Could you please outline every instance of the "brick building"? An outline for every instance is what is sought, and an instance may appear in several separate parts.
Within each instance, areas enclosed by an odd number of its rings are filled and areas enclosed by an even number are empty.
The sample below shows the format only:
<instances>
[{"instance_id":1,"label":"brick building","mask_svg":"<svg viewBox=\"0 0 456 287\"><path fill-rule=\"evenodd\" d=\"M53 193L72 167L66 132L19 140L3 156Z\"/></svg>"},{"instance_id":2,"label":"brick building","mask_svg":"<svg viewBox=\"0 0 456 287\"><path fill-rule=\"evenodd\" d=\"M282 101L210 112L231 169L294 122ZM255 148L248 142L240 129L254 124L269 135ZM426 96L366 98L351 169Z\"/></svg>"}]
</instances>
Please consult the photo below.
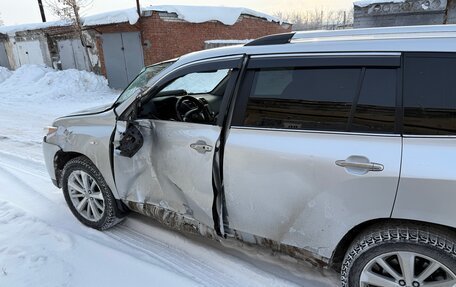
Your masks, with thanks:
<instances>
[{"instance_id":1,"label":"brick building","mask_svg":"<svg viewBox=\"0 0 456 287\"><path fill-rule=\"evenodd\" d=\"M456 23L456 0L406 0L402 1L392 0L368 0L366 1L358 1L354 3L354 28L384 27L389 26L431 25L440 24L452 24Z\"/></svg>"},{"instance_id":2,"label":"brick building","mask_svg":"<svg viewBox=\"0 0 456 287\"><path fill-rule=\"evenodd\" d=\"M244 42L248 39L252 39L271 34L282 33L291 31L291 25L269 15L245 8L165 5L141 8L141 18L135 9L128 9L99 14L83 18L84 28L82 38L68 22L61 21L5 27L0 28L0 65L16 68L24 64L37 64L63 69L89 70L106 76L111 86L115 88L124 88L138 73L144 66L165 60L175 58L187 53L212 47ZM2 54L3 49L6 53Z\"/></svg>"},{"instance_id":3,"label":"brick building","mask_svg":"<svg viewBox=\"0 0 456 287\"><path fill-rule=\"evenodd\" d=\"M252 39L271 34L282 33L291 31L291 25L280 21L271 16L247 9L233 11L227 7L212 8L208 9L219 9L219 13L231 13L234 18L225 19L215 14L197 18L198 14L205 14L208 7L193 7L197 20L192 19L186 20L189 7L183 6L187 11L179 9L175 12L175 7L179 8L182 6L153 6L148 8L143 8L142 16L136 21L129 19L126 15L117 14L113 23L106 23L102 20L94 19L94 25L89 18L86 23L87 29L95 31L97 48L100 60L101 73L107 76L110 82L125 83L118 86L124 86L126 82L130 82L137 73L137 67L151 64L178 57L187 53L204 49L211 46L206 44L207 41L228 40L239 40ZM124 65L126 70L126 77L118 75L118 65ZM122 54L125 59L126 63L119 63L116 59L121 58Z\"/></svg>"}]
</instances>

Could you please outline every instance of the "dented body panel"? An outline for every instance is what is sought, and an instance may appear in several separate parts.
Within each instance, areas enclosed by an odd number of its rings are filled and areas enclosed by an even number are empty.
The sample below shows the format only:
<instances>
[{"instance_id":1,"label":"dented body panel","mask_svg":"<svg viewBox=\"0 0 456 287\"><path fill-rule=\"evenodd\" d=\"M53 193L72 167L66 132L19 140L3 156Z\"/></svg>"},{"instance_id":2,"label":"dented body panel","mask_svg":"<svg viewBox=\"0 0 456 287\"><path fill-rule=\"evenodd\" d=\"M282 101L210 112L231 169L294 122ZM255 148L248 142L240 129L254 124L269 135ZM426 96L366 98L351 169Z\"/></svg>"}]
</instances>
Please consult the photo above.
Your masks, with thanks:
<instances>
[{"instance_id":1,"label":"dented body panel","mask_svg":"<svg viewBox=\"0 0 456 287\"><path fill-rule=\"evenodd\" d=\"M207 226L213 226L212 213L213 196L212 181L212 170L214 150L202 154L191 148L192 144L202 141L208 145L214 147L219 137L221 128L217 126L157 120L136 120L135 125L140 131L144 139L143 147L131 158L121 156L118 149L114 149L114 172L116 176L116 183L120 199L131 202L150 204L164 208L192 218L196 218ZM115 142L120 139L127 123L119 121L117 127L115 138Z\"/></svg>"},{"instance_id":2,"label":"dented body panel","mask_svg":"<svg viewBox=\"0 0 456 287\"><path fill-rule=\"evenodd\" d=\"M111 167L111 138L116 122L116 115L112 109L107 109L109 110L99 113L96 112L92 114L88 111L84 111L84 115L76 115L60 118L55 121L53 125L58 127L57 132L50 137L46 138L47 143L57 145L61 148L62 152L69 153L77 153L87 157L97 166L115 197L118 196ZM47 163L47 165L55 165L52 163Z\"/></svg>"},{"instance_id":3,"label":"dented body panel","mask_svg":"<svg viewBox=\"0 0 456 287\"><path fill-rule=\"evenodd\" d=\"M133 201L124 200L124 203L132 210L139 213L153 218L159 222L173 229L178 231L205 237L212 240L221 240L221 239L213 228L204 224L199 221L187 216L153 204L133 202ZM329 258L325 258L301 248L280 243L276 241L251 234L234 230L233 232L229 237L248 244L261 246L269 248L274 251L289 255L294 258L307 261L308 262L315 266L322 267L326 267L329 262Z\"/></svg>"},{"instance_id":4,"label":"dented body panel","mask_svg":"<svg viewBox=\"0 0 456 287\"><path fill-rule=\"evenodd\" d=\"M323 257L330 258L336 246L346 232L360 223L373 219L389 217L393 207L399 176L401 153L401 136L372 136L347 134L270 130L232 127L225 147L224 168L226 203L231 228L250 233L284 244L306 249ZM384 165L384 171L358 174L357 171L337 166L335 161L346 159L354 155L363 156L374 162L378 162Z\"/></svg>"}]
</instances>

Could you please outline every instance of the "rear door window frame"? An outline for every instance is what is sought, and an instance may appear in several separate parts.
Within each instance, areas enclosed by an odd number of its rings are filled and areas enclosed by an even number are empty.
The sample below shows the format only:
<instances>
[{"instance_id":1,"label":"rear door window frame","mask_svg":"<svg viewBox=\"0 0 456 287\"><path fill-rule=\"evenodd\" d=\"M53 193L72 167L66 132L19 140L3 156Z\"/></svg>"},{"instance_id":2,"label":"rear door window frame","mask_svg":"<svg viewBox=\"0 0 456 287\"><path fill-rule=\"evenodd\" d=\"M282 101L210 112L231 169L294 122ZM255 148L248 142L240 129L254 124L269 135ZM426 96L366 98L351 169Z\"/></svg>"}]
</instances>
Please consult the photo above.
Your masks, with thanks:
<instances>
[{"instance_id":1,"label":"rear door window frame","mask_svg":"<svg viewBox=\"0 0 456 287\"><path fill-rule=\"evenodd\" d=\"M331 131L321 130L292 129L252 127L244 126L244 120L249 98L253 85L256 70L267 68L285 68L289 67L302 68L341 68L345 67L356 68L396 68L396 101L394 131L391 133L378 133L382 135L395 135L402 134L402 118L403 114L402 103L402 54L399 52L381 52L377 53L367 52L365 53L320 53L271 55L251 56L247 65L245 74L240 84L240 88L238 94L232 116L231 127L250 129L261 129L281 131L322 132L329 133L333 132L340 133L344 133L367 134L371 135L376 133L368 132Z\"/></svg>"}]
</instances>

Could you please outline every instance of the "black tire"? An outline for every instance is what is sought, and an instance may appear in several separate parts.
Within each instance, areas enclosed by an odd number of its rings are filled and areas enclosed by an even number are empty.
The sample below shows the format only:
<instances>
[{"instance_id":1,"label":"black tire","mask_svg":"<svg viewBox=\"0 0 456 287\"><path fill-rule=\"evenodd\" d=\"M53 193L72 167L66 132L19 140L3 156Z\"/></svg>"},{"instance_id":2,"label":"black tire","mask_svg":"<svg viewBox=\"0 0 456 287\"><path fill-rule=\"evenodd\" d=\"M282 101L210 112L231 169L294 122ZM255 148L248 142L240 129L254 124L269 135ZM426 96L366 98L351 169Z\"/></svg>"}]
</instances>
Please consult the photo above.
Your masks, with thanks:
<instances>
[{"instance_id":1,"label":"black tire","mask_svg":"<svg viewBox=\"0 0 456 287\"><path fill-rule=\"evenodd\" d=\"M397 252L413 252L430 258L445 266L456 275L456 233L446 228L432 227L426 225L411 223L395 223L381 225L371 228L360 235L355 239L345 255L341 270L341 282L343 287L360 287L360 277L363 270L371 261L381 255Z\"/></svg>"},{"instance_id":2,"label":"black tire","mask_svg":"<svg viewBox=\"0 0 456 287\"><path fill-rule=\"evenodd\" d=\"M123 218L125 214L122 213L117 206L116 201L111 191L100 172L88 158L82 156L69 160L64 167L61 180L63 193L68 206L75 217L83 224L92 228L100 230L105 230L110 228L119 223ZM71 200L68 185L68 180L71 173L78 170L82 171L90 175L95 180L99 187L104 199L104 210L101 217L98 221L92 221L85 218L78 212Z\"/></svg>"}]
</instances>

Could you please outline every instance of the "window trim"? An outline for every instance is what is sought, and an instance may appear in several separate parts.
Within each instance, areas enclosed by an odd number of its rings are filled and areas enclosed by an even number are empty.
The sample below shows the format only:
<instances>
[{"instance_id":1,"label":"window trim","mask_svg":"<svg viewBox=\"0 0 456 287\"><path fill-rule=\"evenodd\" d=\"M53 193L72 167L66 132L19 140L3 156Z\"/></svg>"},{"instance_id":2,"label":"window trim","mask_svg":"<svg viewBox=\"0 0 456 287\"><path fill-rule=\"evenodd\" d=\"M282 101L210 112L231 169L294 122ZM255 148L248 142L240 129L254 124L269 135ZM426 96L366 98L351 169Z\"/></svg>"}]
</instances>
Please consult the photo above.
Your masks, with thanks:
<instances>
[{"instance_id":1,"label":"window trim","mask_svg":"<svg viewBox=\"0 0 456 287\"><path fill-rule=\"evenodd\" d=\"M341 67L345 66L354 67L400 67L401 63L401 53L330 53L326 54L299 54L295 55L291 54L282 55L252 56L247 68L249 69L272 68L301 67Z\"/></svg>"},{"instance_id":2,"label":"window trim","mask_svg":"<svg viewBox=\"0 0 456 287\"><path fill-rule=\"evenodd\" d=\"M235 128L259 130L284 131L305 132L339 134L368 135L402 136L403 96L402 97L403 54L395 52L391 53L370 53L322 53L270 55L252 56L249 59L246 72L240 84L239 94L237 97L232 115L231 128ZM288 67L321 67L323 68L362 67L366 68L385 67L395 68L397 73L396 78L396 105L394 131L391 133L378 133L360 132L342 131L308 130L304 129L300 130L296 130L272 128L248 127L244 126L244 121L248 102L253 86L253 80L255 75L255 71L264 68L286 68ZM277 66L273 63L280 64ZM288 65L281 64L288 63Z\"/></svg>"}]
</instances>

